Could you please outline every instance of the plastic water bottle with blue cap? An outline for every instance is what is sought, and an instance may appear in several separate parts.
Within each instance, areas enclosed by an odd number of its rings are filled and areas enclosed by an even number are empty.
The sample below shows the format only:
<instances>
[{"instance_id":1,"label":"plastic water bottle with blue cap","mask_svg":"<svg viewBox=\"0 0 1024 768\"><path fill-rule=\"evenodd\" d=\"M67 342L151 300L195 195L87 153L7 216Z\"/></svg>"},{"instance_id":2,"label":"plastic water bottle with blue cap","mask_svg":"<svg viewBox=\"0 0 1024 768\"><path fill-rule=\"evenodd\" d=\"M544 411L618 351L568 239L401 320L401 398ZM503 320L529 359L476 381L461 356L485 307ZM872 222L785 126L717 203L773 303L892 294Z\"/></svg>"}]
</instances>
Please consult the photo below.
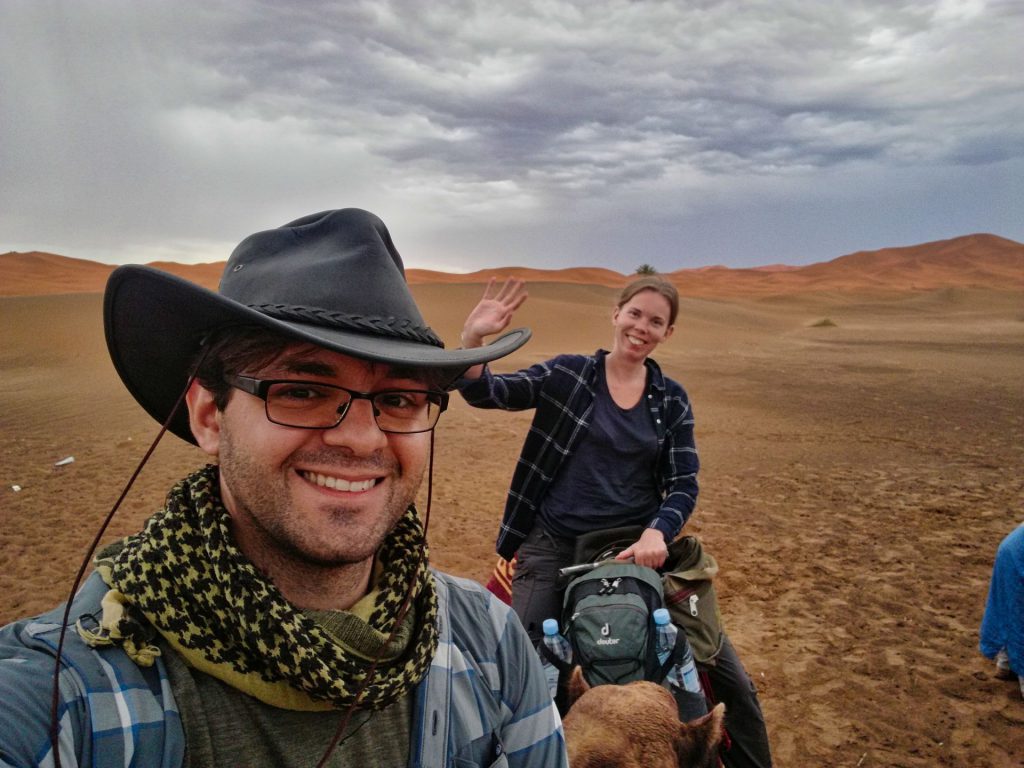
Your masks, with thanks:
<instances>
[{"instance_id":1,"label":"plastic water bottle with blue cap","mask_svg":"<svg viewBox=\"0 0 1024 768\"><path fill-rule=\"evenodd\" d=\"M543 640L544 644L556 658L568 664L572 662L572 651L570 643L560 632L557 620L553 618L545 619L542 625L543 631ZM544 670L552 699L557 693L559 671L557 667L546 659L542 658Z\"/></svg>"},{"instance_id":2,"label":"plastic water bottle with blue cap","mask_svg":"<svg viewBox=\"0 0 1024 768\"><path fill-rule=\"evenodd\" d=\"M702 694L702 690L692 651L688 642L684 640L684 652L680 661L671 667L666 676L666 681L670 686L693 693ZM675 647L678 629L671 621L668 610L664 608L658 608L653 613L657 635L656 639L657 655L660 662L664 663Z\"/></svg>"}]
</instances>

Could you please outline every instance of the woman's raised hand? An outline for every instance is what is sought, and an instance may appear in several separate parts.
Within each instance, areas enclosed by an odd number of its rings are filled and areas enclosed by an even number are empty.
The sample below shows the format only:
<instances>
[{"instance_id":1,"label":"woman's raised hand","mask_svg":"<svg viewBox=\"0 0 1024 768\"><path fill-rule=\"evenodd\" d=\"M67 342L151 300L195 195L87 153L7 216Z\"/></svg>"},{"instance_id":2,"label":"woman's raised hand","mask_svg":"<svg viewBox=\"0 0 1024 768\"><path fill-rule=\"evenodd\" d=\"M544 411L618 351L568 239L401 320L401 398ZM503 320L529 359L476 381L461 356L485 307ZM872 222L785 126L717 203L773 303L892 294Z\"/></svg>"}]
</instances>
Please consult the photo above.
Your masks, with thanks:
<instances>
[{"instance_id":1,"label":"woman's raised hand","mask_svg":"<svg viewBox=\"0 0 1024 768\"><path fill-rule=\"evenodd\" d=\"M482 298L466 318L461 336L462 347L469 348L482 346L485 337L503 331L509 324L514 313L528 297L523 279L509 278L495 291L496 278L491 278L488 282Z\"/></svg>"}]
</instances>

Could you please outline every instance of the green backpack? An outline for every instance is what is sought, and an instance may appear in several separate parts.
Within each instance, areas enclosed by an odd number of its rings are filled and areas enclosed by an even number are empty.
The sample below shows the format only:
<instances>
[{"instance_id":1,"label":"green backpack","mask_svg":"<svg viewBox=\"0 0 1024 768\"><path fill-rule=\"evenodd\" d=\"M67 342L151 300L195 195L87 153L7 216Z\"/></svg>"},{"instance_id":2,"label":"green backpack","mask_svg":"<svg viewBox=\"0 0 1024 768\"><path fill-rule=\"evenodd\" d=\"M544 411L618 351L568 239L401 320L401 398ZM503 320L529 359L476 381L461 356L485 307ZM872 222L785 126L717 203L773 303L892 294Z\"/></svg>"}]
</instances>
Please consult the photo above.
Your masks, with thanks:
<instances>
[{"instance_id":1,"label":"green backpack","mask_svg":"<svg viewBox=\"0 0 1024 768\"><path fill-rule=\"evenodd\" d=\"M562 631L572 647L573 655L572 663L580 665L589 685L621 684L639 680L662 682L668 670L677 659L676 652L671 653L664 663L658 661L653 611L664 606L661 576L653 569L631 563L609 561L572 580L566 589L563 606ZM682 651L680 642L675 650Z\"/></svg>"}]
</instances>

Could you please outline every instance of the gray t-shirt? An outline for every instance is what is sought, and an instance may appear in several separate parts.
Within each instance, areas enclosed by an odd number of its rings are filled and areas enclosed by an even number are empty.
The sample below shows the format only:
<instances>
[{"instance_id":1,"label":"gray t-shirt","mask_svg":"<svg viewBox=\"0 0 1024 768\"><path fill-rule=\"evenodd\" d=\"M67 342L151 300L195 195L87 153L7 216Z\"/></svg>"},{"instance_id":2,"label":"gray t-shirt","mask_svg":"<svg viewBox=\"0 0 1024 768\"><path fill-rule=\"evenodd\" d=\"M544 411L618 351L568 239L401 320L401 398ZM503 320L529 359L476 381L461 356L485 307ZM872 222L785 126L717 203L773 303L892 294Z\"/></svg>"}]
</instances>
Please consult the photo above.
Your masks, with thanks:
<instances>
[{"instance_id":1,"label":"gray t-shirt","mask_svg":"<svg viewBox=\"0 0 1024 768\"><path fill-rule=\"evenodd\" d=\"M186 742L186 768L227 768L233 766L249 768L311 768L317 765L333 738L344 715L343 711L301 712L278 708L264 703L211 676L187 666L179 655L164 645L163 652L173 693L181 713ZM408 764L410 745L411 693L381 712L356 711L327 764L335 768L392 768Z\"/></svg>"}]
</instances>

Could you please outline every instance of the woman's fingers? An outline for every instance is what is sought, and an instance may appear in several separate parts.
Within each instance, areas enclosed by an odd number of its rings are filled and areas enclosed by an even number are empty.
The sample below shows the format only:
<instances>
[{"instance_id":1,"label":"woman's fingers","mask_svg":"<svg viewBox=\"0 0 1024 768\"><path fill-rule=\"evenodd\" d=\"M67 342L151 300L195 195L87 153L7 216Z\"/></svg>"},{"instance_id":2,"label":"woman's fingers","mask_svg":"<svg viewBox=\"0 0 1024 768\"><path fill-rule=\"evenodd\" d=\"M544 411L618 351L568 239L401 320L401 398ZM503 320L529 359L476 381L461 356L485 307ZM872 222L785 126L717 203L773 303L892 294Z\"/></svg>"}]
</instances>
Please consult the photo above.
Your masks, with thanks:
<instances>
[{"instance_id":1,"label":"woman's fingers","mask_svg":"<svg viewBox=\"0 0 1024 768\"><path fill-rule=\"evenodd\" d=\"M642 537L638 541L620 552L614 559L619 560L625 560L632 558L636 564L654 568L660 568L667 558L667 547L663 541L658 542L652 538L649 542Z\"/></svg>"},{"instance_id":2,"label":"woman's fingers","mask_svg":"<svg viewBox=\"0 0 1024 768\"><path fill-rule=\"evenodd\" d=\"M481 301L490 299L492 297L490 295L496 281L496 277L490 277L485 287L484 293Z\"/></svg>"},{"instance_id":3,"label":"woman's fingers","mask_svg":"<svg viewBox=\"0 0 1024 768\"><path fill-rule=\"evenodd\" d=\"M483 295L464 322L462 341L463 347L476 347L482 345L484 337L500 332L508 326L514 313L527 298L524 281L517 278L508 278L496 289L496 278L491 277L487 282Z\"/></svg>"},{"instance_id":4,"label":"woman's fingers","mask_svg":"<svg viewBox=\"0 0 1024 768\"><path fill-rule=\"evenodd\" d=\"M526 283L522 279L510 277L500 287L494 297L494 300L500 303L510 312L515 311L524 302L527 297L527 293L524 289ZM490 291L494 283L495 279L492 277L488 284L487 291L485 294L485 299Z\"/></svg>"}]
</instances>

